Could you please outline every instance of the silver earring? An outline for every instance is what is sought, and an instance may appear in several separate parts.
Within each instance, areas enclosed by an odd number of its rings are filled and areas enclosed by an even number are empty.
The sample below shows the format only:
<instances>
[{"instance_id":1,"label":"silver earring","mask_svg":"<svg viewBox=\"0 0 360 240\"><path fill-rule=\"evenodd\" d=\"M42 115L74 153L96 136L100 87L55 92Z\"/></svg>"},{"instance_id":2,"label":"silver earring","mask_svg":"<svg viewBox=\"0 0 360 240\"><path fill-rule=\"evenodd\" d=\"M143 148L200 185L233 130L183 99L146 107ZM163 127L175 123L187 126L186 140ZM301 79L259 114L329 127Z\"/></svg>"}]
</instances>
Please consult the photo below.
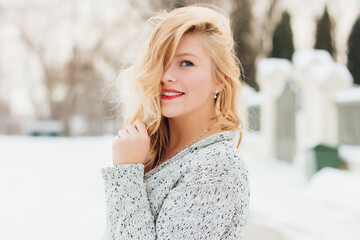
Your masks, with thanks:
<instances>
[{"instance_id":1,"label":"silver earring","mask_svg":"<svg viewBox=\"0 0 360 240\"><path fill-rule=\"evenodd\" d=\"M216 88L216 91L214 95L215 100L217 97L218 90Z\"/></svg>"}]
</instances>

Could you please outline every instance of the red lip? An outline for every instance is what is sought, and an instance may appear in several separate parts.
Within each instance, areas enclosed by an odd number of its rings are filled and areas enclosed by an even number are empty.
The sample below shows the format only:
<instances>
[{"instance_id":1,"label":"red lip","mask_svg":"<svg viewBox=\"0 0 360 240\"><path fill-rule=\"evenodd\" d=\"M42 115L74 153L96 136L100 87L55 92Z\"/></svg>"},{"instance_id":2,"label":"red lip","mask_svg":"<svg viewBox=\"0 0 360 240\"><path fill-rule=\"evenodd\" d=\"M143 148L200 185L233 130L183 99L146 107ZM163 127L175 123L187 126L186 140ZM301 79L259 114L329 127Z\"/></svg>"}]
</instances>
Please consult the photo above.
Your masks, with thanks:
<instances>
[{"instance_id":1,"label":"red lip","mask_svg":"<svg viewBox=\"0 0 360 240\"><path fill-rule=\"evenodd\" d=\"M163 87L162 92L168 92L179 93L183 93L181 92L180 92L174 89L168 89L164 88Z\"/></svg>"},{"instance_id":2,"label":"red lip","mask_svg":"<svg viewBox=\"0 0 360 240\"><path fill-rule=\"evenodd\" d=\"M161 99L166 100L168 100L180 97L185 94L185 93L177 91L178 90L172 89L168 89L164 88L163 87L162 92L166 92L179 93L183 93L183 94L176 96L166 96L162 95L161 98Z\"/></svg>"}]
</instances>

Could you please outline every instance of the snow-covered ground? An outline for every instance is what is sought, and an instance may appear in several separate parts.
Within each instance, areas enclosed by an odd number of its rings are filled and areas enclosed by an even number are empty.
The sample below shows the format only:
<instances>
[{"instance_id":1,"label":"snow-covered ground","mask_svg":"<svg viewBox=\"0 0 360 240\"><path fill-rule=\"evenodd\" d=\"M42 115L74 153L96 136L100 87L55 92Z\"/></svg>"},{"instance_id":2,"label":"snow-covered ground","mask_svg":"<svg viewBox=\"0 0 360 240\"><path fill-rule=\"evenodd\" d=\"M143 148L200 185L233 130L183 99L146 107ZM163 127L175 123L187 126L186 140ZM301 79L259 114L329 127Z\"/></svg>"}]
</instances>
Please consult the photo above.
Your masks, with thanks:
<instances>
[{"instance_id":1,"label":"snow-covered ground","mask_svg":"<svg viewBox=\"0 0 360 240\"><path fill-rule=\"evenodd\" d=\"M273 159L263 159L261 152L262 146L261 135L246 133L242 145L243 158L249 167L251 188L250 217L249 225L245 232L245 240L259 239L274 240L340 240L344 239L351 240L360 239L360 172L355 173L331 168L324 168L308 179L305 173L301 172L290 163ZM358 152L353 158L360 159L360 155ZM342 152L351 153L346 148Z\"/></svg>"},{"instance_id":2,"label":"snow-covered ground","mask_svg":"<svg viewBox=\"0 0 360 240\"><path fill-rule=\"evenodd\" d=\"M5 136L0 134L0 239L72 240L85 239L89 240L101 239L105 223L105 203L103 183L101 178L100 169L111 164L111 148L112 136L67 138L59 137L53 138L43 137ZM268 159L260 159L259 148L256 142L256 138L245 135L242 150L243 157L249 167L251 190L250 219L244 234L244 240L332 240L339 239L354 240L360 238L360 174L333 169L324 169L316 174L309 181L289 163ZM256 155L252 149L257 149Z\"/></svg>"}]
</instances>

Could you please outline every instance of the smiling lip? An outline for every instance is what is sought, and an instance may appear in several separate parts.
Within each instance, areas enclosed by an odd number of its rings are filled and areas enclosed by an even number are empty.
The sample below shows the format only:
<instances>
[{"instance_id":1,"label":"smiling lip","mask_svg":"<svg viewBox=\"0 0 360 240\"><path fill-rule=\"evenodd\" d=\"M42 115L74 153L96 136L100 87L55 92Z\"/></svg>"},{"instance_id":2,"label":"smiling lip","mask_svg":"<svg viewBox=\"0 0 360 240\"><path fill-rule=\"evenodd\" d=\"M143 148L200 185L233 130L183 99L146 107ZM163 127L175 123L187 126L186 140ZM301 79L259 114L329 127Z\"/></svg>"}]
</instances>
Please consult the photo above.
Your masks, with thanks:
<instances>
[{"instance_id":1,"label":"smiling lip","mask_svg":"<svg viewBox=\"0 0 360 240\"><path fill-rule=\"evenodd\" d=\"M180 92L174 89L168 89L164 88L163 87L162 92L168 92L179 93L183 93L181 92Z\"/></svg>"},{"instance_id":2,"label":"smiling lip","mask_svg":"<svg viewBox=\"0 0 360 240\"><path fill-rule=\"evenodd\" d=\"M169 96L161 95L161 99L166 100L168 100L180 97L184 95L186 93L183 93L184 94L173 96ZM162 91L163 92L168 92L177 93L181 93L183 92L180 92L174 89L167 89L163 88Z\"/></svg>"}]
</instances>

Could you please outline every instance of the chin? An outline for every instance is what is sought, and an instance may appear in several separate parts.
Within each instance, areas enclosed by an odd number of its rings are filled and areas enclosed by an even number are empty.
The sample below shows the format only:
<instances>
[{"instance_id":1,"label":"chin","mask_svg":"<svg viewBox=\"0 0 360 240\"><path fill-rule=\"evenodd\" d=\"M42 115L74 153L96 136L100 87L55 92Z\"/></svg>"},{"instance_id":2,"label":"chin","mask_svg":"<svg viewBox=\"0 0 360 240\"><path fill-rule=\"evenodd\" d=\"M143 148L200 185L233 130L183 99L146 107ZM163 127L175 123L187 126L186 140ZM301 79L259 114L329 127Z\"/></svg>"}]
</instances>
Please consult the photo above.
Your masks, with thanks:
<instances>
[{"instance_id":1,"label":"chin","mask_svg":"<svg viewBox=\"0 0 360 240\"><path fill-rule=\"evenodd\" d=\"M178 117L178 115L176 114L162 114L163 117L170 118Z\"/></svg>"},{"instance_id":2,"label":"chin","mask_svg":"<svg viewBox=\"0 0 360 240\"><path fill-rule=\"evenodd\" d=\"M163 117L171 118L178 117L182 115L184 115L179 112L180 111L162 111L161 114Z\"/></svg>"}]
</instances>

